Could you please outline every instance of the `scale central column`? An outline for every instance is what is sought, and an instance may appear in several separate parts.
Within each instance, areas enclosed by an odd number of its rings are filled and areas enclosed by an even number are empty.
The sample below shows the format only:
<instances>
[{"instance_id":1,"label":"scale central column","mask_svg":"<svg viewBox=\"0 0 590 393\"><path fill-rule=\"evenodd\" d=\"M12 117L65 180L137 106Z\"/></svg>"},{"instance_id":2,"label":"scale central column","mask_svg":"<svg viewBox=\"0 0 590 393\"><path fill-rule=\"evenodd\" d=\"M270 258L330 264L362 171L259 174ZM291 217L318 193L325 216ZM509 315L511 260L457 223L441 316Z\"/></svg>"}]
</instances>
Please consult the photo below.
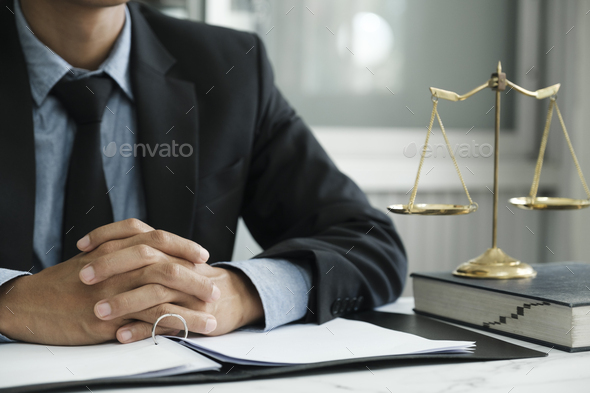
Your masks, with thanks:
<instances>
[{"instance_id":1,"label":"scale central column","mask_svg":"<svg viewBox=\"0 0 590 393\"><path fill-rule=\"evenodd\" d=\"M499 149L501 101L501 92L506 89L506 75L502 71L500 62L499 61L496 73L492 74L489 84L490 89L495 90L496 95L495 104L495 128L494 161L493 210L493 222L492 247L478 257L467 262L459 266L452 274L459 276L478 278L505 279L535 277L536 273L530 265L521 262L509 256L497 247L498 197L499 199Z\"/></svg>"},{"instance_id":2,"label":"scale central column","mask_svg":"<svg viewBox=\"0 0 590 393\"><path fill-rule=\"evenodd\" d=\"M496 89L495 118L495 131L494 154L494 164L493 209L493 225L492 244L492 248L497 249L497 232L498 210L499 182L499 147L500 125L500 109L501 91L498 85ZM498 77L501 72L501 67L499 62L498 69Z\"/></svg>"}]
</instances>

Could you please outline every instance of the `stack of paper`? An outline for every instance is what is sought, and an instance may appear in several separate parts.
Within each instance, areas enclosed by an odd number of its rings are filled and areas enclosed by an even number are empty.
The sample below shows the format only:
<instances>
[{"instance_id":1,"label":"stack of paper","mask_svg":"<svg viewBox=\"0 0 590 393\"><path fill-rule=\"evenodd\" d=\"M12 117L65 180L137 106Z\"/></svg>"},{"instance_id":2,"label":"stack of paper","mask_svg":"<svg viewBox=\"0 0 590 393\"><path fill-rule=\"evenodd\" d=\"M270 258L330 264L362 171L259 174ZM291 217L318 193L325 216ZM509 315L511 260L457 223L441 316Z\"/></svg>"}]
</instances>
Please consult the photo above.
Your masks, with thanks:
<instances>
[{"instance_id":1,"label":"stack of paper","mask_svg":"<svg viewBox=\"0 0 590 393\"><path fill-rule=\"evenodd\" d=\"M383 328L368 323L343 319L336 319L322 325L304 324L283 326L264 333L240 331L217 337L192 336L186 339L174 338L177 342L161 337L157 338L159 345L154 345L151 338L131 344L110 343L99 345L71 347L13 343L0 345L0 388L56 382L83 381L106 378L144 377L166 376L210 370L219 370L221 365L203 356L200 352L221 361L247 365L268 366L279 366L314 363L349 359L407 354L434 353L468 353L474 346L474 342L456 341L434 341L410 334Z\"/></svg>"},{"instance_id":2,"label":"stack of paper","mask_svg":"<svg viewBox=\"0 0 590 393\"><path fill-rule=\"evenodd\" d=\"M357 358L408 354L433 353L468 353L475 347L475 342L461 341L440 341L430 340L411 334L388 329L364 322L338 318L323 324L288 325L263 333L237 331L227 335L215 337L206 337L194 335L181 341L187 346L221 361L245 365L278 366L314 363Z\"/></svg>"}]
</instances>

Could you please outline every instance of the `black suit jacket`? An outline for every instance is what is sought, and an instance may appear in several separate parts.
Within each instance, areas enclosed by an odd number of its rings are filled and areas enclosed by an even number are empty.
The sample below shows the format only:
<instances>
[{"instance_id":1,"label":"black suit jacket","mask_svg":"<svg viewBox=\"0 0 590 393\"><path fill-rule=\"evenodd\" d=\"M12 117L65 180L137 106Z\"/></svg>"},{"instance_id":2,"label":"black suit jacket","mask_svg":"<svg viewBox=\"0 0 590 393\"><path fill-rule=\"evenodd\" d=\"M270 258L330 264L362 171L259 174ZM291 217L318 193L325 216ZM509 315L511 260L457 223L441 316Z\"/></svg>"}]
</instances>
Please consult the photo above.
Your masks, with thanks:
<instances>
[{"instance_id":1,"label":"black suit jacket","mask_svg":"<svg viewBox=\"0 0 590 393\"><path fill-rule=\"evenodd\" d=\"M388 217L370 206L363 192L335 166L304 123L275 87L271 68L261 41L256 35L168 17L146 6L131 2L129 6L132 22L131 76L136 108L138 142L147 144L188 143L195 148L191 157L146 157L139 160L146 196L148 224L196 241L210 252L210 262L231 260L238 218L242 216L252 235L265 251L255 257L302 259L312 264L314 275L307 320L322 323L351 310L374 307L395 300L402 290L406 275L406 259L401 241ZM27 271L32 264L35 200L35 158L31 95L25 60L19 43L13 14L6 7L13 9L13 0L0 0L0 131L0 266L10 264Z\"/></svg>"}]
</instances>

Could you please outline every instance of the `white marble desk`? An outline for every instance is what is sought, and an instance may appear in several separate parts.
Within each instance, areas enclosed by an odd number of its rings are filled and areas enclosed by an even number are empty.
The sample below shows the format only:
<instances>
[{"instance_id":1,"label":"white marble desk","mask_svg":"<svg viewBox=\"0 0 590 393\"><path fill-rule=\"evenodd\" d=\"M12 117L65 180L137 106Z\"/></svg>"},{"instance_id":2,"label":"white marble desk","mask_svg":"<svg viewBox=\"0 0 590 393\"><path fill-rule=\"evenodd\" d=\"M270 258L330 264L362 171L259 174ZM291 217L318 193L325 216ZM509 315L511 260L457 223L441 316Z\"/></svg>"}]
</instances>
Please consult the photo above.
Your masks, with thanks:
<instances>
[{"instance_id":1,"label":"white marble desk","mask_svg":"<svg viewBox=\"0 0 590 393\"><path fill-rule=\"evenodd\" d=\"M107 390L108 392L143 393L165 392L170 393L219 393L278 392L282 393L319 392L380 392L384 393L443 392L457 393L461 392L540 393L585 393L590 392L590 352L585 352L572 354L490 333L490 336L549 353L549 357L519 360L404 366L390 368L368 367L360 365L337 372L318 371L310 375L223 383L203 384L162 387ZM412 313L413 298L402 298L396 303L379 308L378 311Z\"/></svg>"}]
</instances>

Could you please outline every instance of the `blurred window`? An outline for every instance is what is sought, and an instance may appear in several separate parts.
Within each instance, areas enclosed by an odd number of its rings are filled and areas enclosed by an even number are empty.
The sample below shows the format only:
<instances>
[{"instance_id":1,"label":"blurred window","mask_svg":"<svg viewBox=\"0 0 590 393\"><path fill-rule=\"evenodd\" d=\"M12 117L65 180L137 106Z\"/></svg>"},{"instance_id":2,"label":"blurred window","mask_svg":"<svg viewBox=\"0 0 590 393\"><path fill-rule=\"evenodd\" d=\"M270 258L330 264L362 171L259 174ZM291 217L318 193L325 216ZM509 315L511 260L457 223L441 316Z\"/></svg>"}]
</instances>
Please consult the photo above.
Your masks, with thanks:
<instances>
[{"instance_id":1,"label":"blurred window","mask_svg":"<svg viewBox=\"0 0 590 393\"><path fill-rule=\"evenodd\" d=\"M504 71L511 75L515 69L517 3L509 0L453 0L437 1L415 0L210 0L206 4L206 19L208 23L258 32L264 41L275 70L277 84L305 120L313 126L358 127L425 127L431 112L429 86L435 86L462 94L485 82L501 59ZM493 129L493 112L487 112L494 103L490 94L482 94L459 104L442 103L440 110L445 125L455 128ZM502 127L514 129L514 101L509 93L503 101Z\"/></svg>"}]
</instances>

